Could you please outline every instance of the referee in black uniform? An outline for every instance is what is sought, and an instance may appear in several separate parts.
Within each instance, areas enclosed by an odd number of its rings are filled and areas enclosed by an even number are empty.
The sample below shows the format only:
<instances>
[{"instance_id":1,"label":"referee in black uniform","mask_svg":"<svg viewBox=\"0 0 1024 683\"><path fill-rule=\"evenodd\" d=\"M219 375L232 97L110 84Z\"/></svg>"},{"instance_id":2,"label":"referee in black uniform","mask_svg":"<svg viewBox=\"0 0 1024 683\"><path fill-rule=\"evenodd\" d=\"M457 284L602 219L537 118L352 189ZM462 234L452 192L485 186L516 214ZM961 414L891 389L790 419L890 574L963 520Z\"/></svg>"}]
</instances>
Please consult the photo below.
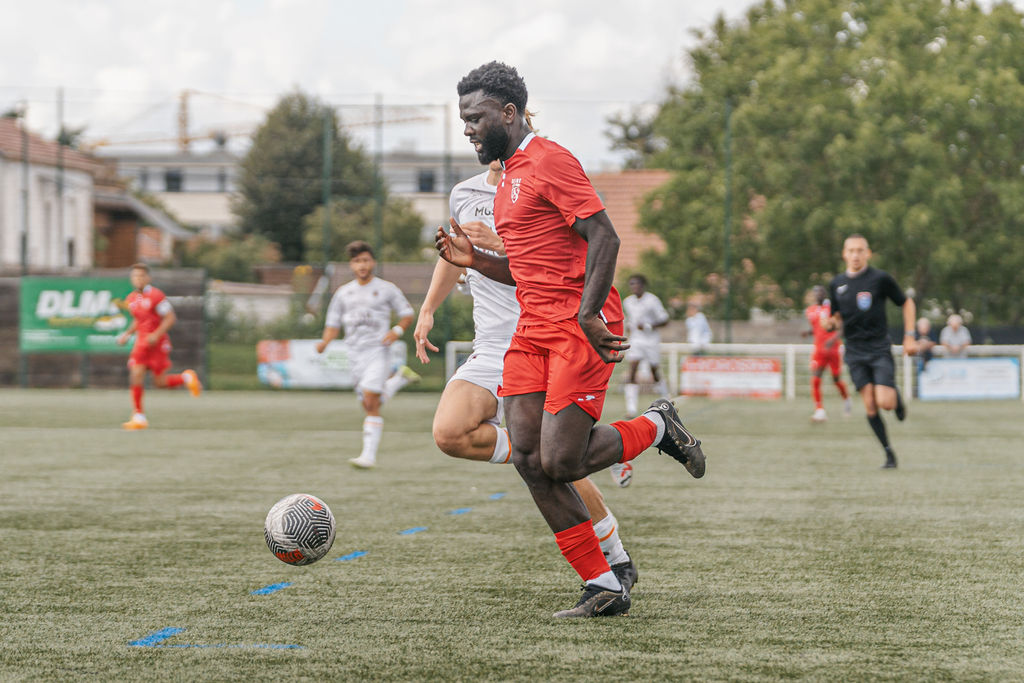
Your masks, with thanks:
<instances>
[{"instance_id":1,"label":"referee in black uniform","mask_svg":"<svg viewBox=\"0 0 1024 683\"><path fill-rule=\"evenodd\" d=\"M890 274L869 266L871 252L866 237L855 233L844 240L843 255L847 270L831 281L829 289L833 316L825 325L832 330L842 325L845 342L845 358L851 377L864 403L869 424L886 452L885 468L895 468L897 464L879 409L894 410L898 420L905 420L906 410L895 384L895 371L885 312L886 298L901 307L904 331L903 345L905 353L912 354L916 351L915 330L916 307L913 300L907 297Z\"/></svg>"}]
</instances>

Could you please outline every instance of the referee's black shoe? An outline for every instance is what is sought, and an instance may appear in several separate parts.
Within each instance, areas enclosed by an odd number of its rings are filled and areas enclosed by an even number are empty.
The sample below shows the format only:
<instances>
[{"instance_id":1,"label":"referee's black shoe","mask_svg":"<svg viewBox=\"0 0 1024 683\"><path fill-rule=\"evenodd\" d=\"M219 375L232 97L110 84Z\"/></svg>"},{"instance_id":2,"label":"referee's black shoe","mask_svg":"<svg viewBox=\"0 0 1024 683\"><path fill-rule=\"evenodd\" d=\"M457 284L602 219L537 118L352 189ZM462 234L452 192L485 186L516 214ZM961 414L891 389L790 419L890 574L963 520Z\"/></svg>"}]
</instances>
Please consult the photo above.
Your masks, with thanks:
<instances>
[{"instance_id":1,"label":"referee's black shoe","mask_svg":"<svg viewBox=\"0 0 1024 683\"><path fill-rule=\"evenodd\" d=\"M881 469L893 469L897 468L897 463L896 459L895 454L891 447L885 448L886 460Z\"/></svg>"},{"instance_id":2,"label":"referee's black shoe","mask_svg":"<svg viewBox=\"0 0 1024 683\"><path fill-rule=\"evenodd\" d=\"M694 478L702 478L705 473L705 457L701 448L701 442L692 435L684 426L673 403L666 399L658 399L647 409L658 412L662 417L665 424L665 433L663 439L656 444L658 450L669 455L681 463Z\"/></svg>"}]
</instances>

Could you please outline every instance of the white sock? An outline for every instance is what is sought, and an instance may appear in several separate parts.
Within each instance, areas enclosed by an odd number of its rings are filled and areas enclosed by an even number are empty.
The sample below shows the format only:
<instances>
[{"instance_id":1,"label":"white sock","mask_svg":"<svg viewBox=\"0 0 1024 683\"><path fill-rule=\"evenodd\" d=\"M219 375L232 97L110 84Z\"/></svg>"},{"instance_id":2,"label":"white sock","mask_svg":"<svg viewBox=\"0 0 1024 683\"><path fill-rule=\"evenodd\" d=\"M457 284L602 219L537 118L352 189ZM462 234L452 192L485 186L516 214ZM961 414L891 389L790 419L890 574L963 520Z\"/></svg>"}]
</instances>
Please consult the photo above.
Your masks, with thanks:
<instances>
[{"instance_id":1,"label":"white sock","mask_svg":"<svg viewBox=\"0 0 1024 683\"><path fill-rule=\"evenodd\" d=\"M666 429L664 419L658 411L651 410L644 412L643 416L653 422L658 430L652 445L659 443L664 438Z\"/></svg>"},{"instance_id":2,"label":"white sock","mask_svg":"<svg viewBox=\"0 0 1024 683\"><path fill-rule=\"evenodd\" d=\"M363 430L363 447L362 452L358 458L362 459L375 460L382 435L383 429L383 418L379 416L368 416L364 419Z\"/></svg>"},{"instance_id":3,"label":"white sock","mask_svg":"<svg viewBox=\"0 0 1024 683\"><path fill-rule=\"evenodd\" d=\"M511 463L510 441L507 430L495 425L497 436L494 451L489 461L490 463L499 464Z\"/></svg>"},{"instance_id":4,"label":"white sock","mask_svg":"<svg viewBox=\"0 0 1024 683\"><path fill-rule=\"evenodd\" d=\"M667 385L663 377L655 385L655 389L661 398L668 399L670 398L668 392Z\"/></svg>"},{"instance_id":5,"label":"white sock","mask_svg":"<svg viewBox=\"0 0 1024 683\"><path fill-rule=\"evenodd\" d=\"M618 526L617 521L613 514L609 511L608 515L601 520L593 524L594 530L600 544L603 553L610 564L617 564L628 561L628 556L624 549L618 533Z\"/></svg>"},{"instance_id":6,"label":"white sock","mask_svg":"<svg viewBox=\"0 0 1024 683\"><path fill-rule=\"evenodd\" d=\"M386 402L396 394L404 387L409 384L409 379L401 372L396 372L385 381L381 396L382 402Z\"/></svg>"},{"instance_id":7,"label":"white sock","mask_svg":"<svg viewBox=\"0 0 1024 683\"><path fill-rule=\"evenodd\" d=\"M623 590L623 586L613 572L610 570L586 582L588 586L592 585L596 585L602 588L618 592Z\"/></svg>"},{"instance_id":8,"label":"white sock","mask_svg":"<svg viewBox=\"0 0 1024 683\"><path fill-rule=\"evenodd\" d=\"M634 383L628 383L624 385L625 404L627 414L632 415L636 415L638 411L639 385Z\"/></svg>"}]
</instances>

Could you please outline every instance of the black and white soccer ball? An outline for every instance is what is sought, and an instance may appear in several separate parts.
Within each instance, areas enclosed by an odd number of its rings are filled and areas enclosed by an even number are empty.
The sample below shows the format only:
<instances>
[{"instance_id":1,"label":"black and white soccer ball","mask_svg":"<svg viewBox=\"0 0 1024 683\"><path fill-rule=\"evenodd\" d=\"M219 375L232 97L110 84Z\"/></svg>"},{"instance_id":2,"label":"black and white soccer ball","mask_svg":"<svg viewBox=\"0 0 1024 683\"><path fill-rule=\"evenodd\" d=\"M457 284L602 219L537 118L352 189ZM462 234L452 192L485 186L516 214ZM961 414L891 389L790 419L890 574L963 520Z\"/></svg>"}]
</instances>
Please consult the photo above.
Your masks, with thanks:
<instances>
[{"instance_id":1,"label":"black and white soccer ball","mask_svg":"<svg viewBox=\"0 0 1024 683\"><path fill-rule=\"evenodd\" d=\"M273 554L283 562L294 565L308 565L321 559L328 553L335 539L335 519L330 509L322 500L312 495L300 493L287 496L276 503L267 514L264 532L266 543Z\"/></svg>"}]
</instances>

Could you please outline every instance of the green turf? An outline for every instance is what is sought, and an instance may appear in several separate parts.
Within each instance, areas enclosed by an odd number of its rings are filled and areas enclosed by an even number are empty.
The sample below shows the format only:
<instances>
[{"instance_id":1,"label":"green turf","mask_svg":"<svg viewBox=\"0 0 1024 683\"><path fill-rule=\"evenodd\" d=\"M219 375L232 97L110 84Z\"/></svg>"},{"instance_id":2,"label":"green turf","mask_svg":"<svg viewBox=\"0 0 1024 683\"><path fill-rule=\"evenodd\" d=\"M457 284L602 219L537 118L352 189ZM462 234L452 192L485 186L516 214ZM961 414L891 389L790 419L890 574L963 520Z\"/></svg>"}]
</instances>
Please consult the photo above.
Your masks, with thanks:
<instances>
[{"instance_id":1,"label":"green turf","mask_svg":"<svg viewBox=\"0 0 1024 683\"><path fill-rule=\"evenodd\" d=\"M834 403L827 425L811 426L806 402L683 402L684 419L706 441L708 477L695 482L673 461L652 451L640 457L632 488L613 489L605 472L596 475L641 571L630 617L565 623L549 615L576 602L578 584L512 468L451 460L434 450L429 429L436 394L405 394L386 407L380 468L362 473L345 463L359 451L361 416L351 393L209 392L194 401L184 392L147 392L150 431L124 434L117 427L128 414L128 392L0 390L0 679L5 680L657 680L1018 680L1024 677L1024 460L1020 403L912 404L908 423L887 422L902 466L888 472L862 414L845 421ZM300 490L322 496L339 519L337 542L327 559L303 569L286 566L271 556L262 539L262 519L276 499ZM128 643L166 627L186 628L164 645L302 645L302 649L131 647ZM286 580L294 585L270 595L250 595L257 588ZM334 559L358 549L370 553L347 563ZM413 536L397 534L415 525L429 528Z\"/></svg>"}]
</instances>

